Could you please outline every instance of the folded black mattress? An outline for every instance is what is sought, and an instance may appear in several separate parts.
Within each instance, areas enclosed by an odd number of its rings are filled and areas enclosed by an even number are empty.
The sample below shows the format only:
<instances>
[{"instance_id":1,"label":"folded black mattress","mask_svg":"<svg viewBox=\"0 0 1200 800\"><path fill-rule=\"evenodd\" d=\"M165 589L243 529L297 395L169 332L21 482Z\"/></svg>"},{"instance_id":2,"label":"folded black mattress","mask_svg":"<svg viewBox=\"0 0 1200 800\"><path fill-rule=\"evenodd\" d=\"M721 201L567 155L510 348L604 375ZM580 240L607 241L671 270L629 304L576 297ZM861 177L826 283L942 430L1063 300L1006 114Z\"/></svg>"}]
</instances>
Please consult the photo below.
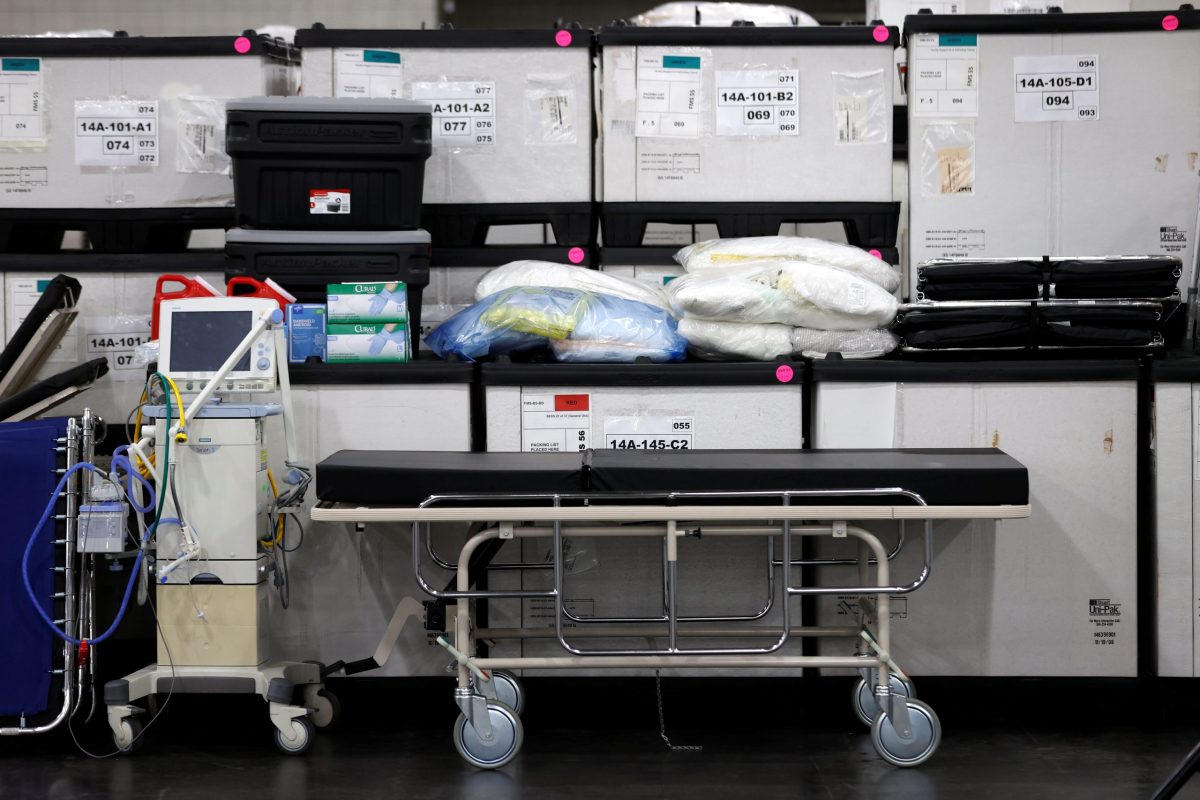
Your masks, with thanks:
<instances>
[{"instance_id":1,"label":"folded black mattress","mask_svg":"<svg viewBox=\"0 0 1200 800\"><path fill-rule=\"evenodd\" d=\"M416 505L432 494L551 492L722 492L901 488L920 494L929 505L1023 505L1028 503L1028 470L1012 457L994 448L972 449L827 450L779 450L585 451L581 453L460 453L380 451L340 451L316 465L317 498L327 502ZM849 497L844 503L862 505L869 501ZM897 499L888 501L903 505L909 501Z\"/></svg>"},{"instance_id":2,"label":"folded black mattress","mask_svg":"<svg viewBox=\"0 0 1200 800\"><path fill-rule=\"evenodd\" d=\"M1043 266L1040 261L1012 259L993 261L968 260L949 262L937 262L921 265L918 269L918 287L925 299L933 301L954 301L1033 300L1042 297Z\"/></svg>"},{"instance_id":3,"label":"folded black mattress","mask_svg":"<svg viewBox=\"0 0 1200 800\"><path fill-rule=\"evenodd\" d=\"M584 462L581 453L480 453L342 450L317 463L315 479L318 500L333 502L400 505L417 505L434 494L580 492L585 485Z\"/></svg>"}]
</instances>

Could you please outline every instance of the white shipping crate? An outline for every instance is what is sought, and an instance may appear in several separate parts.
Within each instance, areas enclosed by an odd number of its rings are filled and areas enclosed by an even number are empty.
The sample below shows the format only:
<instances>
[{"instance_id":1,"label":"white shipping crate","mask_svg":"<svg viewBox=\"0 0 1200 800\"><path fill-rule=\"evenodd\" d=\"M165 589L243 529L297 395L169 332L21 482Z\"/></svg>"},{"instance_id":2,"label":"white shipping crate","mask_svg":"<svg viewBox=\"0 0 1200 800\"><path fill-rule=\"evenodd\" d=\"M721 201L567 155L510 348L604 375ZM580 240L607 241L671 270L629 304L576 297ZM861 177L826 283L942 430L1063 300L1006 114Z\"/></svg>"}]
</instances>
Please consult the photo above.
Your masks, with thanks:
<instances>
[{"instance_id":1,"label":"white shipping crate","mask_svg":"<svg viewBox=\"0 0 1200 800\"><path fill-rule=\"evenodd\" d=\"M1200 656L1195 645L1200 634L1200 605L1198 591L1196 564L1200 527L1200 461L1196 458L1200 450L1200 361L1188 359L1179 361L1155 362L1153 366L1153 414L1152 453L1154 492L1157 675L1168 677L1194 677L1200 674Z\"/></svg>"},{"instance_id":2,"label":"white shipping crate","mask_svg":"<svg viewBox=\"0 0 1200 800\"><path fill-rule=\"evenodd\" d=\"M306 529L302 547L287 557L292 590L289 609L280 609L276 592L272 591L271 647L274 658L358 661L373 655L398 603L408 596L419 602L432 599L417 586L412 575L411 526L397 523L372 524L359 534L352 525L311 522L308 510L316 500L314 486L300 515ZM341 449L471 451L470 393L475 368L471 364L417 361L399 365L294 365L290 367L300 461L310 466ZM409 621L385 668L362 673L366 677L444 675L449 658L442 648L429 645L420 619ZM453 556L464 539L465 526L448 525L434 532L439 551ZM281 476L284 448L281 424L271 420L267 432L271 467ZM427 573L444 587L448 574L427 566ZM287 546L295 546L300 537L289 520Z\"/></svg>"},{"instance_id":3,"label":"white shipping crate","mask_svg":"<svg viewBox=\"0 0 1200 800\"><path fill-rule=\"evenodd\" d=\"M78 314L59 345L36 375L39 381L89 360L104 356L108 360L109 372L81 394L54 408L52 415L74 415L89 407L112 426L121 426L138 403L146 375L146 366L135 361L134 349L149 340L156 280L167 269L165 261L136 256L77 255L4 256L0 280L5 295L0 308L3 341L8 342L41 294L43 286L59 272L79 280ZM198 274L216 288L224 287L220 253L211 258L182 256L184 263L205 264L207 268L186 268L177 259L171 270L185 273L189 277ZM12 269L24 260L46 265L44 269L22 268ZM119 262L132 259L139 271L121 267ZM84 268L79 261L92 262ZM105 261L105 269L98 262Z\"/></svg>"},{"instance_id":4,"label":"white shipping crate","mask_svg":"<svg viewBox=\"0 0 1200 800\"><path fill-rule=\"evenodd\" d=\"M581 30L329 30L317 26L297 32L297 44L302 47L302 93L312 96L405 98L433 104L433 153L425 167L424 204L590 203L592 193L593 155L591 31Z\"/></svg>"},{"instance_id":5,"label":"white shipping crate","mask_svg":"<svg viewBox=\"0 0 1200 800\"><path fill-rule=\"evenodd\" d=\"M0 85L5 93L0 108L0 203L10 209L162 209L178 212L187 208L232 206L230 161L224 150L225 102L236 97L289 94L289 65L295 51L283 42L249 33L239 36L173 37L6 37L0 40Z\"/></svg>"},{"instance_id":6,"label":"white shipping crate","mask_svg":"<svg viewBox=\"0 0 1200 800\"><path fill-rule=\"evenodd\" d=\"M606 202L776 202L891 201L892 75L896 31L880 27L800 28L613 28L600 31L602 84L599 126L602 152L602 181L599 197Z\"/></svg>"},{"instance_id":7,"label":"white shipping crate","mask_svg":"<svg viewBox=\"0 0 1200 800\"><path fill-rule=\"evenodd\" d=\"M1180 257L1186 266L1181 283L1187 286L1195 250L1197 201L1200 184L1200 12L1182 9L1170 12L1009 16L909 16L906 29L909 58L910 264L946 257L1090 256L1163 253Z\"/></svg>"},{"instance_id":8,"label":"white shipping crate","mask_svg":"<svg viewBox=\"0 0 1200 800\"><path fill-rule=\"evenodd\" d=\"M801 449L803 366L766 363L694 363L656 365L534 364L484 364L481 371L486 413L488 451L604 448ZM652 617L662 614L662 540L651 538L592 539L567 537L568 557L565 579L566 605L571 612L586 617ZM682 615L757 614L769 603L766 539L711 536L680 542L680 611ZM541 627L553 625L553 606L540 598L521 601L497 601L490 604L490 625L497 627ZM548 589L553 576L545 570L493 572L491 588ZM563 654L552 638L499 642L493 653L532 656ZM496 561L546 562L550 539L524 539L521 549L506 545ZM630 646L630 641L575 639L575 644L587 648ZM757 624L778 626L782 617L779 598ZM734 640L709 641L690 639L687 646L731 646ZM792 601L793 624L799 624L799 602ZM782 674L779 670L754 670L754 674ZM633 642L633 646L647 647L645 639ZM587 623L568 623L568 631ZM800 652L795 643L786 652Z\"/></svg>"},{"instance_id":9,"label":"white shipping crate","mask_svg":"<svg viewBox=\"0 0 1200 800\"><path fill-rule=\"evenodd\" d=\"M895 596L892 607L892 652L903 669L913 675L986 676L1084 676L1129 677L1137 674L1137 365L1132 362L913 363L814 363L814 444L819 448L998 447L1028 467L1032 513L1028 519L997 521L950 521L935 523L931 578L913 593ZM892 583L905 584L917 576L922 563L921 526L909 523L905 548L891 564ZM857 605L854 598L835 596L817 602L821 624L844 624ZM825 567L819 577L826 586L858 580L854 569ZM823 653L847 653L845 643L822 643ZM878 527L886 546L893 542L893 527Z\"/></svg>"}]
</instances>

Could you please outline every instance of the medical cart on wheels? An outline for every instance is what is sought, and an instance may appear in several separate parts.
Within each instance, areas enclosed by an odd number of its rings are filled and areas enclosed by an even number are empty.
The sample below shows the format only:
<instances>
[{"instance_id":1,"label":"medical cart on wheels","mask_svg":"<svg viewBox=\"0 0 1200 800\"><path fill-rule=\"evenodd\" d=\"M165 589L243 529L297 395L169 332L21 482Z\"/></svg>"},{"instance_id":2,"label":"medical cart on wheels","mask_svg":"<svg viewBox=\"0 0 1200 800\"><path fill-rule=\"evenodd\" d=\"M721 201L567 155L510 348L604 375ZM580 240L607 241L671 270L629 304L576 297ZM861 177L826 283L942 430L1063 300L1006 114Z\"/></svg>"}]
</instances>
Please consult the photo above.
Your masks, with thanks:
<instances>
[{"instance_id":1,"label":"medical cart on wheels","mask_svg":"<svg viewBox=\"0 0 1200 800\"><path fill-rule=\"evenodd\" d=\"M337 699L324 688L321 663L269 661L268 633L270 606L268 580L278 588L286 609L288 586L284 516L299 507L309 482L308 470L297 463L281 312L273 299L245 298L192 298L164 302L161 307L159 370L164 388L162 404L144 404L141 412L153 421L132 449L144 463L155 463L155 479L162 495L154 539L158 662L104 686L109 722L116 746L129 753L141 743L144 726L139 701L158 693L255 693L267 701L278 748L288 754L302 754L311 744L314 729L332 725L339 711ZM282 415L288 453L281 495L269 467L263 434L266 420ZM281 404L240 401L279 387ZM146 452L153 441L154 459Z\"/></svg>"},{"instance_id":2,"label":"medical cart on wheels","mask_svg":"<svg viewBox=\"0 0 1200 800\"><path fill-rule=\"evenodd\" d=\"M932 522L939 519L1012 519L1030 515L1027 468L996 448L949 450L582 451L578 453L445 453L341 451L317 464L314 520L346 523L411 522L414 575L426 594L455 603L455 617L437 641L458 661L455 700L462 713L452 729L456 748L467 761L480 768L499 768L510 762L521 748L523 691L518 680L503 669L852 668L863 674L853 696L856 715L869 726L878 755L898 767L918 766L934 754L941 737L935 711L914 697L913 687L890 655L890 597L915 591L929 578L932 559ZM663 541L661 616L585 616L565 605L565 540L570 535L602 538L653 537ZM758 625L765 613L693 617L680 610L682 543L714 536L760 537L768 541L767 610L778 598L782 612L777 626ZM551 540L548 561L520 566L553 574L549 588L472 589L472 555L494 542L533 537ZM486 522L460 549L454 590L441 590L422 573L428 525L437 522ZM553 628L476 628L472 602L538 598L553 605ZM791 598L821 593L861 597L853 625L813 627L792 624ZM892 580L888 561L903 547L903 524L922 521L923 568L909 584ZM475 657L479 640L555 638L565 655ZM854 559L799 559L792 554L795 536L824 536L856 541ZM795 586L795 567L856 563L857 586ZM842 638L856 643L846 656L807 656L783 652L789 641L809 637ZM900 526L899 543L889 551L878 536L853 520L893 522ZM579 639L650 640L650 646L584 647ZM402 603L380 648L397 635Z\"/></svg>"}]
</instances>

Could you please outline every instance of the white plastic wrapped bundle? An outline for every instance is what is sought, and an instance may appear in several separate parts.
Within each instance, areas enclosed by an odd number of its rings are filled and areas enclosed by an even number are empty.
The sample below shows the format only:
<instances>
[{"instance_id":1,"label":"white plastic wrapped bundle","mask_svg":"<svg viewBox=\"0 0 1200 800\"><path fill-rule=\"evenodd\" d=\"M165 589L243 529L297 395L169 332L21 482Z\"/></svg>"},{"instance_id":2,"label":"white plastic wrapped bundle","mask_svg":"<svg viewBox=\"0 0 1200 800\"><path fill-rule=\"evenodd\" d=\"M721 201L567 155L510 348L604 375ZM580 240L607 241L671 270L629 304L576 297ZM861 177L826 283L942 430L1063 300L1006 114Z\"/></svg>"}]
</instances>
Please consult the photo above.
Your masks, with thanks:
<instances>
[{"instance_id":1,"label":"white plastic wrapped bundle","mask_svg":"<svg viewBox=\"0 0 1200 800\"><path fill-rule=\"evenodd\" d=\"M667 285L667 294L676 313L686 317L726 322L763 323L830 330L863 330L885 326L892 321L899 306L895 298L879 286L842 270L804 262L748 262L722 270L687 274Z\"/></svg>"},{"instance_id":2,"label":"white plastic wrapped bundle","mask_svg":"<svg viewBox=\"0 0 1200 800\"><path fill-rule=\"evenodd\" d=\"M790 326L778 324L761 324L711 321L685 318L679 322L678 331L688 342L688 350L696 356L714 360L743 359L767 361L793 353L792 330Z\"/></svg>"},{"instance_id":3,"label":"white plastic wrapped bundle","mask_svg":"<svg viewBox=\"0 0 1200 800\"><path fill-rule=\"evenodd\" d=\"M670 311L670 306L662 289L631 279L617 276L582 267L547 262L526 260L512 262L497 268L486 274L477 285L475 295L477 301L504 289L523 286L577 290L607 294L655 306Z\"/></svg>"},{"instance_id":4,"label":"white plastic wrapped bundle","mask_svg":"<svg viewBox=\"0 0 1200 800\"><path fill-rule=\"evenodd\" d=\"M803 262L837 268L860 276L892 293L900 286L900 276L897 270L883 261L856 247L814 238L786 236L754 237L710 240L683 247L674 258L689 272L701 272L724 269L748 262L770 260Z\"/></svg>"},{"instance_id":5,"label":"white plastic wrapped bundle","mask_svg":"<svg viewBox=\"0 0 1200 800\"><path fill-rule=\"evenodd\" d=\"M845 359L863 359L880 357L894 350L898 344L898 338L889 330L879 329L860 331L829 331L804 328L794 328L791 332L792 351L809 358L820 358L832 353L840 353Z\"/></svg>"},{"instance_id":6,"label":"white plastic wrapped bundle","mask_svg":"<svg viewBox=\"0 0 1200 800\"><path fill-rule=\"evenodd\" d=\"M736 21L751 21L757 26L817 26L819 22L810 15L797 9L784 6L762 5L755 3L725 2L668 2L636 16L629 20L635 25L645 27L694 27L697 23L697 13L700 26L728 27Z\"/></svg>"}]
</instances>

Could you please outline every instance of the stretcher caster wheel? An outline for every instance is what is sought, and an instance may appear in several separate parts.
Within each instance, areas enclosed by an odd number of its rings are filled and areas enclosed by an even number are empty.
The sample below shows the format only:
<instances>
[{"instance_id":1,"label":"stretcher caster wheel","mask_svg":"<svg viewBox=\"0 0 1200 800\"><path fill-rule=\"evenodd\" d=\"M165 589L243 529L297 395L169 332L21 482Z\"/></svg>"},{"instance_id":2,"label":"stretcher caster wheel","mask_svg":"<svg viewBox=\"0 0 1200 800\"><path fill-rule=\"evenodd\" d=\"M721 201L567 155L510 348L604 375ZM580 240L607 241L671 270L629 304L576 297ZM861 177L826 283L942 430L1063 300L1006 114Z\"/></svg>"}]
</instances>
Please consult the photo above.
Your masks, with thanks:
<instances>
[{"instance_id":1,"label":"stretcher caster wheel","mask_svg":"<svg viewBox=\"0 0 1200 800\"><path fill-rule=\"evenodd\" d=\"M519 716L524 713L525 705L525 692L522 684L518 678L507 671L491 671L492 679L495 685L498 701L507 706Z\"/></svg>"},{"instance_id":2,"label":"stretcher caster wheel","mask_svg":"<svg viewBox=\"0 0 1200 800\"><path fill-rule=\"evenodd\" d=\"M339 721L341 714L340 702L336 695L319 684L310 684L304 688L304 704L310 710L307 718L317 730L327 730L334 727Z\"/></svg>"},{"instance_id":3,"label":"stretcher caster wheel","mask_svg":"<svg viewBox=\"0 0 1200 800\"><path fill-rule=\"evenodd\" d=\"M119 731L114 731L113 736L114 743L120 753L131 756L141 749L144 741L144 724L135 717L127 717L121 720Z\"/></svg>"},{"instance_id":4,"label":"stretcher caster wheel","mask_svg":"<svg viewBox=\"0 0 1200 800\"><path fill-rule=\"evenodd\" d=\"M298 717L290 720L292 732L292 738L287 738L277 727L274 732L274 738L276 746L282 753L289 755L301 755L309 749L313 738L313 723L306 717Z\"/></svg>"},{"instance_id":5,"label":"stretcher caster wheel","mask_svg":"<svg viewBox=\"0 0 1200 800\"><path fill-rule=\"evenodd\" d=\"M497 769L509 763L519 751L523 742L523 730L520 719L514 711L501 703L489 701L487 706L493 737L491 742L483 742L465 715L460 715L453 729L454 744L458 752L467 762L481 769Z\"/></svg>"},{"instance_id":6,"label":"stretcher caster wheel","mask_svg":"<svg viewBox=\"0 0 1200 800\"><path fill-rule=\"evenodd\" d=\"M876 678L875 671L871 670L868 677L857 682L852 693L852 702L854 711L859 720L868 727L872 726L880 711L874 695L874 690ZM889 684L892 694L909 698L916 699L915 687L910 680L903 680L894 675L890 676Z\"/></svg>"},{"instance_id":7,"label":"stretcher caster wheel","mask_svg":"<svg viewBox=\"0 0 1200 800\"><path fill-rule=\"evenodd\" d=\"M941 727L938 717L928 705L918 700L906 699L912 735L905 739L896 731L887 715L881 711L873 724L871 734L872 742L878 754L886 761L898 767L912 767L923 763L933 755L940 743Z\"/></svg>"}]
</instances>

